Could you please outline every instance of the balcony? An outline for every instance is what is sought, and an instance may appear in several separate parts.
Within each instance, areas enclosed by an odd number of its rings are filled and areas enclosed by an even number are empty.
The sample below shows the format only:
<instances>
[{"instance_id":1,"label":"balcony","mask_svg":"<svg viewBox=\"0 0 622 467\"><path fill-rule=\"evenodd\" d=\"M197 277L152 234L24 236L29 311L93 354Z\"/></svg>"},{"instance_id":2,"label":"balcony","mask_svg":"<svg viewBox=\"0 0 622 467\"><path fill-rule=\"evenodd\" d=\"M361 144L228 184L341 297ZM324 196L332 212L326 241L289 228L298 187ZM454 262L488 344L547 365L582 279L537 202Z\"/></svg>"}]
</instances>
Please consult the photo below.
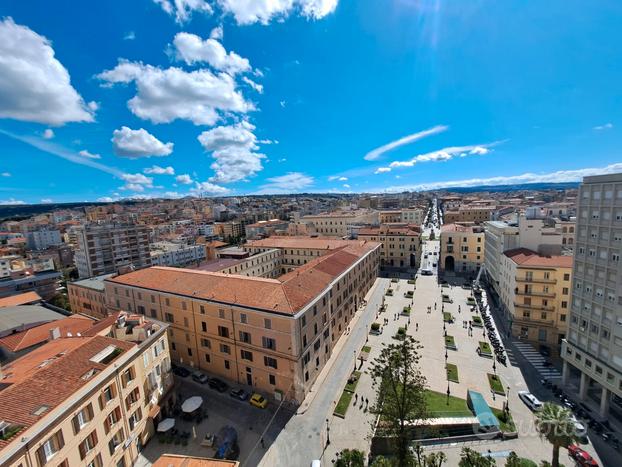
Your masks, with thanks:
<instances>
[{"instance_id":1,"label":"balcony","mask_svg":"<svg viewBox=\"0 0 622 467\"><path fill-rule=\"evenodd\" d=\"M556 295L554 293L535 291L530 291L518 290L517 292L516 290L516 295L522 296L533 297L555 298Z\"/></svg>"},{"instance_id":2,"label":"balcony","mask_svg":"<svg viewBox=\"0 0 622 467\"><path fill-rule=\"evenodd\" d=\"M534 326L541 325L552 326L555 324L555 320L548 320L534 319L530 317L514 317L512 320L513 324L517 325Z\"/></svg>"},{"instance_id":3,"label":"balcony","mask_svg":"<svg viewBox=\"0 0 622 467\"><path fill-rule=\"evenodd\" d=\"M536 283L552 284L556 284L557 281L554 279L536 278L534 277L520 276L516 276L515 279L517 282Z\"/></svg>"},{"instance_id":4,"label":"balcony","mask_svg":"<svg viewBox=\"0 0 622 467\"><path fill-rule=\"evenodd\" d=\"M541 311L555 311L555 307L551 306L534 305L514 302L515 309L516 308L523 308L528 310Z\"/></svg>"}]
</instances>

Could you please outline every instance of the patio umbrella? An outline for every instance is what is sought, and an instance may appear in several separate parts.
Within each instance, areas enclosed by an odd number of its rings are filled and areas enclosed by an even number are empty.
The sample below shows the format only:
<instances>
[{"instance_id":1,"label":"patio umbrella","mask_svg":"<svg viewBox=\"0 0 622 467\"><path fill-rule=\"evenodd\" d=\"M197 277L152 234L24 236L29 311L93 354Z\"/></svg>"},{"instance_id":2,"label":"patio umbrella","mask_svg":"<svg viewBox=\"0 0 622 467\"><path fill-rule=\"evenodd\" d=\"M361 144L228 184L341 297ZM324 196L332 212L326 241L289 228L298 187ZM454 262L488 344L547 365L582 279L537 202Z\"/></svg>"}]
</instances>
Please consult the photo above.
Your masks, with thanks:
<instances>
[{"instance_id":1,"label":"patio umbrella","mask_svg":"<svg viewBox=\"0 0 622 467\"><path fill-rule=\"evenodd\" d=\"M202 405L203 401L202 397L198 396L193 396L184 401L182 405L182 411L185 413L189 413L193 412L199 408Z\"/></svg>"},{"instance_id":2,"label":"patio umbrella","mask_svg":"<svg viewBox=\"0 0 622 467\"><path fill-rule=\"evenodd\" d=\"M166 418L159 423L157 427L157 431L160 432L165 432L169 430L174 427L175 423L175 419L171 418Z\"/></svg>"}]
</instances>

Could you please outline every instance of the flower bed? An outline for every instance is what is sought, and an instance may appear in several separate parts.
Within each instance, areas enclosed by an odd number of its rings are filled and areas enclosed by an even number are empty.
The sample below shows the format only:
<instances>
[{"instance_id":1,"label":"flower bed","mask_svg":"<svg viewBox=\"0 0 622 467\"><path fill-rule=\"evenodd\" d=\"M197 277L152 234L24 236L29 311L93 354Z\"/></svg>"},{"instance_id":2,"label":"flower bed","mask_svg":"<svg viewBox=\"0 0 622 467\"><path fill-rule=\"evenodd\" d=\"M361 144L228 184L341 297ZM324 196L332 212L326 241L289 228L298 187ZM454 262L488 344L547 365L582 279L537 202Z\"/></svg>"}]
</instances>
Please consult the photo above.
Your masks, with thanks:
<instances>
[{"instance_id":1,"label":"flower bed","mask_svg":"<svg viewBox=\"0 0 622 467\"><path fill-rule=\"evenodd\" d=\"M505 391L502 383L500 378L497 375L488 373L487 375L490 387L493 392L500 395L505 395Z\"/></svg>"},{"instance_id":2,"label":"flower bed","mask_svg":"<svg viewBox=\"0 0 622 467\"><path fill-rule=\"evenodd\" d=\"M446 366L447 379L452 382L459 383L458 370L457 365L448 363Z\"/></svg>"},{"instance_id":3,"label":"flower bed","mask_svg":"<svg viewBox=\"0 0 622 467\"><path fill-rule=\"evenodd\" d=\"M481 341L480 340L478 349L479 351L479 355L488 358L492 358L492 351L490 346L487 342Z\"/></svg>"},{"instance_id":4,"label":"flower bed","mask_svg":"<svg viewBox=\"0 0 622 467\"><path fill-rule=\"evenodd\" d=\"M405 316L409 316L411 312L411 307L409 306L405 306L402 311L401 314Z\"/></svg>"},{"instance_id":5,"label":"flower bed","mask_svg":"<svg viewBox=\"0 0 622 467\"><path fill-rule=\"evenodd\" d=\"M483 327L483 323L481 317L479 316L473 316L472 319L472 325L476 327Z\"/></svg>"},{"instance_id":6,"label":"flower bed","mask_svg":"<svg viewBox=\"0 0 622 467\"><path fill-rule=\"evenodd\" d=\"M404 297L409 298L413 298L414 292L415 291L410 290L404 293Z\"/></svg>"},{"instance_id":7,"label":"flower bed","mask_svg":"<svg viewBox=\"0 0 622 467\"><path fill-rule=\"evenodd\" d=\"M443 312L443 320L448 323L453 323L454 319L452 314L448 312Z\"/></svg>"},{"instance_id":8,"label":"flower bed","mask_svg":"<svg viewBox=\"0 0 622 467\"><path fill-rule=\"evenodd\" d=\"M403 340L406 335L406 328L404 327L399 327L397 332L394 337L394 339Z\"/></svg>"},{"instance_id":9,"label":"flower bed","mask_svg":"<svg viewBox=\"0 0 622 467\"><path fill-rule=\"evenodd\" d=\"M457 350L457 347L455 343L455 339L453 336L449 335L448 335L446 336L445 337L445 346L447 349L456 350Z\"/></svg>"}]
</instances>

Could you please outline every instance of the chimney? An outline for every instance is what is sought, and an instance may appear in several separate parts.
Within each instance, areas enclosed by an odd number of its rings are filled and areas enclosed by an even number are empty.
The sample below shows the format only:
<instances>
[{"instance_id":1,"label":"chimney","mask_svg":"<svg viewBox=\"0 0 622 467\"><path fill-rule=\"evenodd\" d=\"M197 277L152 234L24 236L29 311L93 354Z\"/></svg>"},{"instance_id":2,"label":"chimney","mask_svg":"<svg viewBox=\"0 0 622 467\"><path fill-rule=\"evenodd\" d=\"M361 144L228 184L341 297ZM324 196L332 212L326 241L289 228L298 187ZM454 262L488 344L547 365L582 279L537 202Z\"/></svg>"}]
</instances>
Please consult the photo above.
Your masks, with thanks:
<instances>
[{"instance_id":1,"label":"chimney","mask_svg":"<svg viewBox=\"0 0 622 467\"><path fill-rule=\"evenodd\" d=\"M51 341L59 338L60 336L60 328L58 327L56 327L49 330L49 337L48 341Z\"/></svg>"}]
</instances>

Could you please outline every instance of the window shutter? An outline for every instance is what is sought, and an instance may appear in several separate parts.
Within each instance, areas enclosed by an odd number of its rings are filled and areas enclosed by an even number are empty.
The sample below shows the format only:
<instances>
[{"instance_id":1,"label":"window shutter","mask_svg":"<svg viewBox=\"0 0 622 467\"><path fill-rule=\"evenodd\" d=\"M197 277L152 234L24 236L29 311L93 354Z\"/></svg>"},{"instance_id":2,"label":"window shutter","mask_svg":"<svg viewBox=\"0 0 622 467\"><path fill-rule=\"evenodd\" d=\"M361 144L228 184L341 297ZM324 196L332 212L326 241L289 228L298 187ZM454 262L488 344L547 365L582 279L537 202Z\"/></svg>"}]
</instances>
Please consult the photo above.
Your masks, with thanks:
<instances>
[{"instance_id":1,"label":"window shutter","mask_svg":"<svg viewBox=\"0 0 622 467\"><path fill-rule=\"evenodd\" d=\"M87 409L89 417L89 421L93 419L94 417L94 412L93 407L91 403L89 403L87 407Z\"/></svg>"},{"instance_id":2,"label":"window shutter","mask_svg":"<svg viewBox=\"0 0 622 467\"><path fill-rule=\"evenodd\" d=\"M45 466L46 462L45 452L44 451L44 447L42 446L36 451L36 455L38 462L39 466L41 467Z\"/></svg>"},{"instance_id":3,"label":"window shutter","mask_svg":"<svg viewBox=\"0 0 622 467\"><path fill-rule=\"evenodd\" d=\"M84 460L85 456L86 458L86 453L85 442L81 442L79 446L79 451L81 460Z\"/></svg>"},{"instance_id":4,"label":"window shutter","mask_svg":"<svg viewBox=\"0 0 622 467\"><path fill-rule=\"evenodd\" d=\"M72 424L74 435L78 433L80 429L79 427L78 416L79 415L77 415L72 418Z\"/></svg>"},{"instance_id":5,"label":"window shutter","mask_svg":"<svg viewBox=\"0 0 622 467\"><path fill-rule=\"evenodd\" d=\"M56 435L57 445L59 450L63 448L61 447L64 447L64 439L62 429L56 433Z\"/></svg>"},{"instance_id":6,"label":"window shutter","mask_svg":"<svg viewBox=\"0 0 622 467\"><path fill-rule=\"evenodd\" d=\"M95 429L91 434L94 446L97 445L98 441L97 432Z\"/></svg>"}]
</instances>

